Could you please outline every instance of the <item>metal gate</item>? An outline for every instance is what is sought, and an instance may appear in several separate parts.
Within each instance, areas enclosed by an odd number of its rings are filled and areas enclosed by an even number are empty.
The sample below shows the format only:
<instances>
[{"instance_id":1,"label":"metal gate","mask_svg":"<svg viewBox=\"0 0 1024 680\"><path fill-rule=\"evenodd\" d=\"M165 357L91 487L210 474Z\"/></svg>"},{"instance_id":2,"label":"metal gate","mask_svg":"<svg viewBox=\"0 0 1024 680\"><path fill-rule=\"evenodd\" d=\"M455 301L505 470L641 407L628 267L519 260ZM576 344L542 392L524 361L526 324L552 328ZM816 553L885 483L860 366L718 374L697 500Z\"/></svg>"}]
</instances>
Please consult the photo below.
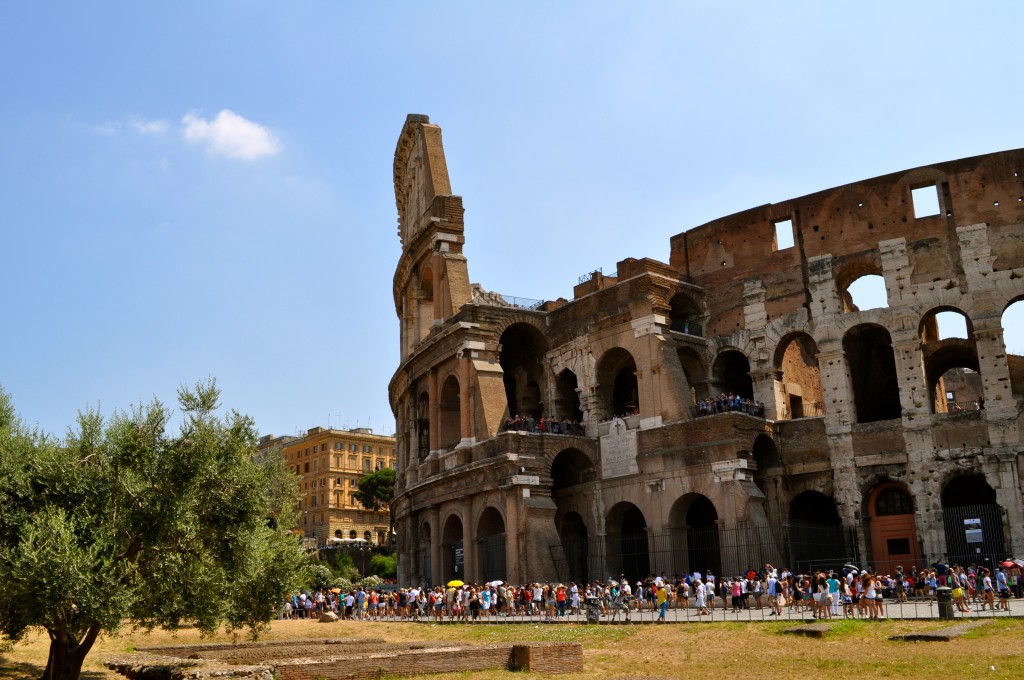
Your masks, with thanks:
<instances>
[{"instance_id":1,"label":"metal gate","mask_svg":"<svg viewBox=\"0 0 1024 680\"><path fill-rule=\"evenodd\" d=\"M502 533L484 537L480 539L480 544L482 571L482 578L484 582L495 580L507 581L506 560L506 534Z\"/></svg>"},{"instance_id":2,"label":"metal gate","mask_svg":"<svg viewBox=\"0 0 1024 680\"><path fill-rule=\"evenodd\" d=\"M943 521L945 530L947 557L950 564L970 565L975 564L992 568L997 562L1007 558L1002 515L1002 508L997 504L991 504L949 507L943 509Z\"/></svg>"}]
</instances>

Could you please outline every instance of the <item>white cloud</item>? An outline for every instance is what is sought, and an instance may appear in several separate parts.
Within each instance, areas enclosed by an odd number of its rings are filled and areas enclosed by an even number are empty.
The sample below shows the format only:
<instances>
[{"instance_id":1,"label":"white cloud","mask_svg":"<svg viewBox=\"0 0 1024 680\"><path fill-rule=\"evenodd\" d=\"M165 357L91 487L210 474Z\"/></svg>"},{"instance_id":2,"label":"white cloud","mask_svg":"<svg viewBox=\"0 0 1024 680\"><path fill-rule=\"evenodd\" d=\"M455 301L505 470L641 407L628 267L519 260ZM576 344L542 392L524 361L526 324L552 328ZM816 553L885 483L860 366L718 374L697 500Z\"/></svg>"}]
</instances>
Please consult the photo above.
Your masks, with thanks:
<instances>
[{"instance_id":1,"label":"white cloud","mask_svg":"<svg viewBox=\"0 0 1024 680\"><path fill-rule=\"evenodd\" d=\"M281 151L281 143L266 127L242 117L227 109L222 109L213 120L207 120L192 113L185 115L183 119L185 139L191 143L205 145L208 154L251 161L264 157L273 156Z\"/></svg>"},{"instance_id":2,"label":"white cloud","mask_svg":"<svg viewBox=\"0 0 1024 680\"><path fill-rule=\"evenodd\" d=\"M127 129L143 135L160 135L166 133L169 128L168 122L162 119L147 120L133 116L123 120L108 121L96 127L98 133L108 136L113 136Z\"/></svg>"},{"instance_id":3,"label":"white cloud","mask_svg":"<svg viewBox=\"0 0 1024 680\"><path fill-rule=\"evenodd\" d=\"M141 134L164 134L169 128L167 121L160 119L150 121L134 118L129 120L129 125L137 132Z\"/></svg>"}]
</instances>

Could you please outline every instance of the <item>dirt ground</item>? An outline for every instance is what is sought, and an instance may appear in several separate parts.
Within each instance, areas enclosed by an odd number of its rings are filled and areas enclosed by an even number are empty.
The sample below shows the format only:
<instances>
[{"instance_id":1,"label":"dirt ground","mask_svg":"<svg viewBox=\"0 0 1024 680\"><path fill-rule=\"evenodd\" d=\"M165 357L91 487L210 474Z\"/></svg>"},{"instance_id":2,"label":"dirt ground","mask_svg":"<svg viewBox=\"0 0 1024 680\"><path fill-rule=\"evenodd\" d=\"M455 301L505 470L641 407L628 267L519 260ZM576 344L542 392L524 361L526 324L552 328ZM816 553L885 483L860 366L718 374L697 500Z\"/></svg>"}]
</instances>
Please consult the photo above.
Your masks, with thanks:
<instances>
[{"instance_id":1,"label":"dirt ground","mask_svg":"<svg viewBox=\"0 0 1024 680\"><path fill-rule=\"evenodd\" d=\"M933 621L838 622L823 640L783 634L789 623L734 623L616 626L546 625L447 625L363 622L318 623L309 621L278 621L262 639L294 639L340 637L362 637L398 641L433 641L479 643L534 640L582 642L584 652L586 678L699 677L703 679L810 678L958 678L981 675L990 678L1024 678L1024 619L1003 619L989 623L952 642L893 642L887 636L900 633L940 628L946 625ZM124 680L102 667L105 656L131 650L138 646L231 640L227 634L204 640L193 630L140 632L127 629L100 639L87 659L83 677L87 680ZM39 678L45 665L49 640L43 631L0 654L0 680ZM502 678L512 674L496 672L457 674L461 678Z\"/></svg>"}]
</instances>

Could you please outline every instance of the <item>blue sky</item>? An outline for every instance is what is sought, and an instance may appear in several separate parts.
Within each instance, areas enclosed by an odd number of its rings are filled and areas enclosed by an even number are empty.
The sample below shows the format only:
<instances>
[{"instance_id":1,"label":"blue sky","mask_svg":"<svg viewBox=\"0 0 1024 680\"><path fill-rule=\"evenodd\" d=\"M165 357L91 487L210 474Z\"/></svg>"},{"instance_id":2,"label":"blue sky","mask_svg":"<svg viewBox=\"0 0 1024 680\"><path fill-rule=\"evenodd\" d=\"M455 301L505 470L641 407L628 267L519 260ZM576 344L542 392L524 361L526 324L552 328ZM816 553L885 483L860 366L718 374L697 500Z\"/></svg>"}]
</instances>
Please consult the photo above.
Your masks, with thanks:
<instances>
[{"instance_id":1,"label":"blue sky","mask_svg":"<svg viewBox=\"0 0 1024 680\"><path fill-rule=\"evenodd\" d=\"M408 112L425 113L442 126L453 190L465 198L470 279L500 293L531 298L569 297L578 276L628 256L667 259L670 235L736 211L915 166L1023 146L1019 43L1024 25L1024 3L485 2L212 2L0 2L0 218L3 331L0 341L0 380L26 421L60 434L84 405L108 412L154 397L173 403L177 385L216 376L226 405L252 415L263 433L288 434L316 425L394 427L385 389L398 361L398 328L390 281L399 254L391 168L396 139Z\"/></svg>"}]
</instances>

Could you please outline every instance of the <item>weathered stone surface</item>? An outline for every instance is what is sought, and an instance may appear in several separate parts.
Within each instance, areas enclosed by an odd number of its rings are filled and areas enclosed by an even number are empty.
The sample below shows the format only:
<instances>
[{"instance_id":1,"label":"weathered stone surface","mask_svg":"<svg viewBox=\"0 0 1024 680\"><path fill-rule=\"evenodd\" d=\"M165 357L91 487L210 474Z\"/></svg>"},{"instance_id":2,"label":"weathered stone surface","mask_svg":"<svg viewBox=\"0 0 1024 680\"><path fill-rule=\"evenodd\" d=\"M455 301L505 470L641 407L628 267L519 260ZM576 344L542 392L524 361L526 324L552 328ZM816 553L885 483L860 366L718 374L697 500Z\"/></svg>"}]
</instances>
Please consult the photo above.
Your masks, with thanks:
<instances>
[{"instance_id":1,"label":"weathered stone surface","mask_svg":"<svg viewBox=\"0 0 1024 680\"><path fill-rule=\"evenodd\" d=\"M392 289L401 330L401 363L388 389L398 428L397 522L400 582L559 580L703 570L732 574L769 562L792 567L839 566L853 554L881 570L976 559L975 545L946 543L963 531L942 506L989 505L984 552L999 560L1024 543L1024 465L1019 423L1024 392L1024 362L1004 347L1000 314L1024 292L1024 150L1013 150L903 171L740 212L671 236L669 262L629 258L580 278L572 299L517 306L513 299L468 286L462 201L450 192L439 127L410 118L402 130L395 158L395 186L403 243ZM732 412L697 418L696 401L732 392L762 403L764 418ZM507 420L518 415L583 421L571 436L542 431L502 433ZM850 285L867 274L880 277L885 307L858 309ZM947 310L967 317L968 338L941 339L935 316ZM612 416L622 416L637 451L600 445ZM936 215L915 214L913 191L933 189L940 208ZM810 525L796 542L785 526ZM690 549L695 531L713 547ZM789 229L794 245L781 248L779 236Z\"/></svg>"}]
</instances>

